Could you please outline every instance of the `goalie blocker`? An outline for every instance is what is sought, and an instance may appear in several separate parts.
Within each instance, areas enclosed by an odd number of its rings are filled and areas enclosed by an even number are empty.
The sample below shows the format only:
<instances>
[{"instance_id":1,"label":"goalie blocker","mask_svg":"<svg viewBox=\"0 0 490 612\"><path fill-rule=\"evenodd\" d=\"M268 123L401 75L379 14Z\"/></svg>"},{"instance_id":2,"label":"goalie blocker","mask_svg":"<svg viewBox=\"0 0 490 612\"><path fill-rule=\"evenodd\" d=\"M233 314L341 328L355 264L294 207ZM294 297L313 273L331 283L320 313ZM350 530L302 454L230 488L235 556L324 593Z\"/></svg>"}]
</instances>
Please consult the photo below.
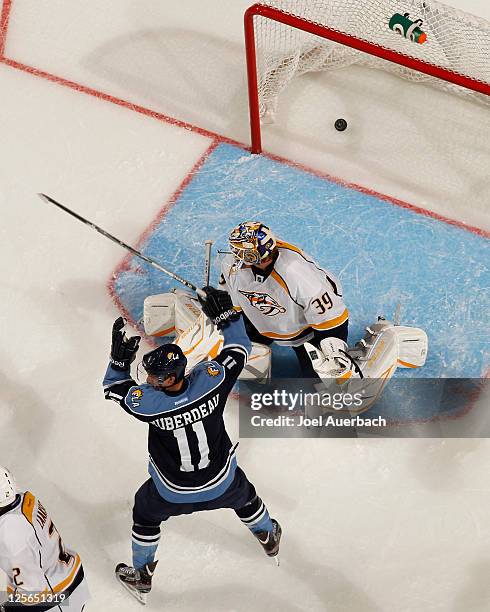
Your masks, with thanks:
<instances>
[{"instance_id":1,"label":"goalie blocker","mask_svg":"<svg viewBox=\"0 0 490 612\"><path fill-rule=\"evenodd\" d=\"M339 410L353 414L359 414L369 409L380 396L387 383L398 367L409 368L418 368L425 364L428 348L428 338L426 332L420 328L395 325L380 316L376 323L366 328L366 333L362 340L353 347L349 349L346 343L336 338L328 338L321 341L319 349L306 342L305 347L314 369L327 389L334 386L336 391L351 395L361 394L362 404L355 409L351 407ZM306 407L310 418L324 413L325 408L311 404Z\"/></svg>"}]
</instances>

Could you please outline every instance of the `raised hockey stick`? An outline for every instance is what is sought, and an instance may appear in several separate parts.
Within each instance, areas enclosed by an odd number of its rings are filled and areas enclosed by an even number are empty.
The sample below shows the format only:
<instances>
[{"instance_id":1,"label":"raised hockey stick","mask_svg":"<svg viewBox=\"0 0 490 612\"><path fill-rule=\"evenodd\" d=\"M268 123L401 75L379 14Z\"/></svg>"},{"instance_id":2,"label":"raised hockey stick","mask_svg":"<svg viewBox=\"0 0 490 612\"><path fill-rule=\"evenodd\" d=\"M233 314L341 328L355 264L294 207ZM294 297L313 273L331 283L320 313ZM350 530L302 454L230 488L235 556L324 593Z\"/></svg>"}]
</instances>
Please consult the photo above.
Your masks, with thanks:
<instances>
[{"instance_id":1,"label":"raised hockey stick","mask_svg":"<svg viewBox=\"0 0 490 612\"><path fill-rule=\"evenodd\" d=\"M144 255L139 251L115 237L92 222L43 193L38 193L39 197L46 202L51 203L72 216L86 225L87 225L115 243L124 248L153 267L197 293L201 297L205 298L207 296L204 292L189 281L163 267L151 258Z\"/></svg>"}]
</instances>

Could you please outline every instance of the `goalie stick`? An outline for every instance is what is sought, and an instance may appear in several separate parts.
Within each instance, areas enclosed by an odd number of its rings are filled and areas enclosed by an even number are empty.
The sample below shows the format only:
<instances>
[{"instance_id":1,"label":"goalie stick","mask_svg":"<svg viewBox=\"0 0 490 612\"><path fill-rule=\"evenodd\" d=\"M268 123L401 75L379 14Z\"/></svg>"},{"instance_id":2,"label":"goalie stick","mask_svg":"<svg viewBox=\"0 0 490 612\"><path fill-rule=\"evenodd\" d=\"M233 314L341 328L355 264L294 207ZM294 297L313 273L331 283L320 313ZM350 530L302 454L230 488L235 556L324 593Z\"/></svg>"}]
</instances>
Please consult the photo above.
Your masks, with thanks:
<instances>
[{"instance_id":1,"label":"goalie stick","mask_svg":"<svg viewBox=\"0 0 490 612\"><path fill-rule=\"evenodd\" d=\"M210 271L211 259L211 252L213 241L209 239L205 241L205 258L204 281L204 286L209 286L210 279L210 275L211 269Z\"/></svg>"},{"instance_id":2,"label":"goalie stick","mask_svg":"<svg viewBox=\"0 0 490 612\"><path fill-rule=\"evenodd\" d=\"M393 320L393 323L395 326L399 326L400 324L401 306L401 302L398 302L396 308Z\"/></svg>"},{"instance_id":3,"label":"goalie stick","mask_svg":"<svg viewBox=\"0 0 490 612\"><path fill-rule=\"evenodd\" d=\"M207 298L204 292L189 281L165 268L153 259L144 255L139 251L115 237L92 222L45 194L39 193L39 197L46 202L51 203L83 223L130 252L150 265L168 276L184 285L197 293L201 298Z\"/></svg>"}]
</instances>

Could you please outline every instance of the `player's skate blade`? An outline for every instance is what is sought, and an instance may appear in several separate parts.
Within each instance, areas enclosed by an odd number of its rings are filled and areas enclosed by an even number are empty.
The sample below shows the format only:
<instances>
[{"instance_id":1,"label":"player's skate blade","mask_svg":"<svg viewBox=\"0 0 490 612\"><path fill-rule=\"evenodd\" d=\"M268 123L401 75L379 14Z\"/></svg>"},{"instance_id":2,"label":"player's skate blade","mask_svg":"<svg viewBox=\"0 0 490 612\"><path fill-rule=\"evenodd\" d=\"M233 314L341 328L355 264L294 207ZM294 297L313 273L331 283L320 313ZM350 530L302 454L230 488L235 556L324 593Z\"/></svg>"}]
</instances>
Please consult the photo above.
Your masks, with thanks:
<instances>
[{"instance_id":1,"label":"player's skate blade","mask_svg":"<svg viewBox=\"0 0 490 612\"><path fill-rule=\"evenodd\" d=\"M151 581L157 562L154 562L149 564L140 570L138 570L123 563L119 563L116 567L115 574L117 580L129 593L143 605L146 605L147 601L147 595L151 589Z\"/></svg>"},{"instance_id":2,"label":"player's skate blade","mask_svg":"<svg viewBox=\"0 0 490 612\"><path fill-rule=\"evenodd\" d=\"M274 519L272 519L273 528L272 532L268 532L264 531L256 533L255 536L263 548L268 557L275 557L276 563L279 566L279 560L278 555L280 542L282 534L282 529L278 522Z\"/></svg>"},{"instance_id":3,"label":"player's skate blade","mask_svg":"<svg viewBox=\"0 0 490 612\"><path fill-rule=\"evenodd\" d=\"M141 593L131 586L121 580L120 579L116 573L116 579L118 583L122 585L136 600L143 605L147 605L147 594L145 593Z\"/></svg>"}]
</instances>

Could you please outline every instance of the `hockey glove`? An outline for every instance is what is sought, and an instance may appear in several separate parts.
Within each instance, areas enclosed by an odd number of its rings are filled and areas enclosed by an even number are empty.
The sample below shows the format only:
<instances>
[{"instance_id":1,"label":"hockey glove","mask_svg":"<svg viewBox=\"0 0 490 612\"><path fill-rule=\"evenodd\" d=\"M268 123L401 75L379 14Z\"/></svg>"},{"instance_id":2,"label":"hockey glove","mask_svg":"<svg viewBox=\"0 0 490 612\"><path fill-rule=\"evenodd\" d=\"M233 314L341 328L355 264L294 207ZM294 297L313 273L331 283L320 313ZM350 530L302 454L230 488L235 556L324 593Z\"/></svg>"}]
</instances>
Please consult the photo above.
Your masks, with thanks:
<instances>
[{"instance_id":1,"label":"hockey glove","mask_svg":"<svg viewBox=\"0 0 490 612\"><path fill-rule=\"evenodd\" d=\"M136 356L141 338L140 336L135 336L128 338L123 330L126 322L121 316L113 323L112 334L112 341L110 362L113 369L120 371L125 371L129 369L130 365L134 360Z\"/></svg>"},{"instance_id":2,"label":"hockey glove","mask_svg":"<svg viewBox=\"0 0 490 612\"><path fill-rule=\"evenodd\" d=\"M238 312L234 310L232 301L230 295L225 291L209 286L203 288L203 290L206 294L206 299L199 297L199 298L204 314L211 319L215 326L220 330L227 326L230 321L236 320L241 316Z\"/></svg>"}]
</instances>

